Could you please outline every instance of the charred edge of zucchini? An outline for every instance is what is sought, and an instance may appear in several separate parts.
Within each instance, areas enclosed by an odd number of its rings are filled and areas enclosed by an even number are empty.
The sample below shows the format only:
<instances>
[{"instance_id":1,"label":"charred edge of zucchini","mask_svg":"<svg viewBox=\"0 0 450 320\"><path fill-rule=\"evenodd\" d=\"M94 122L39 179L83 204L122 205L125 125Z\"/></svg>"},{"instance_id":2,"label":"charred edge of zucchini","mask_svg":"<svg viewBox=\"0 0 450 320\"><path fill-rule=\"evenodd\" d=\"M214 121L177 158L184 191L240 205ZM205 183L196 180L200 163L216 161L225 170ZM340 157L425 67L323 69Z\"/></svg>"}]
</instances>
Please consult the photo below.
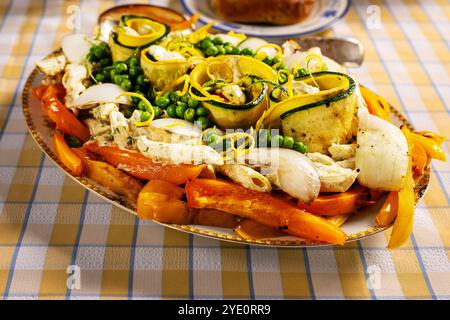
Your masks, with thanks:
<instances>
[{"instance_id":1,"label":"charred edge of zucchini","mask_svg":"<svg viewBox=\"0 0 450 320\"><path fill-rule=\"evenodd\" d=\"M111 34L113 41L118 45L125 48L134 50L135 49L143 49L148 47L161 41L167 37L170 32L170 27L166 25L165 26L165 31L163 35L162 35L158 38L152 41L141 46L128 46L123 44L119 42L118 38L118 34L116 31L112 31Z\"/></svg>"},{"instance_id":2,"label":"charred edge of zucchini","mask_svg":"<svg viewBox=\"0 0 450 320\"><path fill-rule=\"evenodd\" d=\"M238 105L220 102L212 100L204 101L214 106L220 107L226 109L236 110L239 111L243 111L251 109L257 106L262 102L266 95L267 91L268 88L266 83L262 83L263 86L257 98L252 101L242 105ZM203 96L197 89L193 88L192 89L193 91L196 95Z\"/></svg>"},{"instance_id":3,"label":"charred edge of zucchini","mask_svg":"<svg viewBox=\"0 0 450 320\"><path fill-rule=\"evenodd\" d=\"M316 102L295 108L288 111L280 115L280 119L284 119L297 112L313 108L318 106L325 105L329 106L330 103L336 102L345 98L351 95L355 91L356 85L355 81L347 75L341 73L324 71L323 72L313 73L313 76L323 74L333 74L343 76L349 79L349 88L345 91L340 93L333 97Z\"/></svg>"}]
</instances>

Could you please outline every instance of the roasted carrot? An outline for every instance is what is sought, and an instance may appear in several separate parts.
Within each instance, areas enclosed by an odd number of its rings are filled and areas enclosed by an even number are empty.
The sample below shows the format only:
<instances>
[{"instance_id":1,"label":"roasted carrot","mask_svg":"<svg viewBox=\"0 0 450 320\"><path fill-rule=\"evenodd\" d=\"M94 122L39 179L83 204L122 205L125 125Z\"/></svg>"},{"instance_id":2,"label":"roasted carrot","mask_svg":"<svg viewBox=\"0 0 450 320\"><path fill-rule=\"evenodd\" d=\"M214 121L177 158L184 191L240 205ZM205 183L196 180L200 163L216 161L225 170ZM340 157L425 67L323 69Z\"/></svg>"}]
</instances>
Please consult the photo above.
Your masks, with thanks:
<instances>
[{"instance_id":1,"label":"roasted carrot","mask_svg":"<svg viewBox=\"0 0 450 320\"><path fill-rule=\"evenodd\" d=\"M188 180L196 178L205 166L203 165L195 165L181 164L177 165L155 162L138 152L123 149L113 146L101 146L96 142L83 144L85 149L101 156L106 162L138 179L147 180L163 180L177 185L186 183Z\"/></svg>"},{"instance_id":2,"label":"roasted carrot","mask_svg":"<svg viewBox=\"0 0 450 320\"><path fill-rule=\"evenodd\" d=\"M53 136L53 141L56 155L59 160L76 176L81 176L83 172L83 168L81 159L73 151L67 144L64 138L64 135L57 130L56 130Z\"/></svg>"},{"instance_id":3,"label":"roasted carrot","mask_svg":"<svg viewBox=\"0 0 450 320\"><path fill-rule=\"evenodd\" d=\"M222 180L214 179L196 179L187 183L186 187L186 191L189 207L198 208L211 208L220 210L234 214L244 218L252 219L265 225L282 231L292 235L312 240L336 244L342 244L346 241L346 236L344 232L333 224L321 217L312 214L295 206L287 201L267 193L254 191L233 183Z\"/></svg>"},{"instance_id":4,"label":"roasted carrot","mask_svg":"<svg viewBox=\"0 0 450 320\"><path fill-rule=\"evenodd\" d=\"M318 195L320 196L309 204L299 201L298 206L300 208L317 215L329 216L346 214L354 212L360 207L361 201L367 193L367 188L357 185L345 192L329 195Z\"/></svg>"}]
</instances>

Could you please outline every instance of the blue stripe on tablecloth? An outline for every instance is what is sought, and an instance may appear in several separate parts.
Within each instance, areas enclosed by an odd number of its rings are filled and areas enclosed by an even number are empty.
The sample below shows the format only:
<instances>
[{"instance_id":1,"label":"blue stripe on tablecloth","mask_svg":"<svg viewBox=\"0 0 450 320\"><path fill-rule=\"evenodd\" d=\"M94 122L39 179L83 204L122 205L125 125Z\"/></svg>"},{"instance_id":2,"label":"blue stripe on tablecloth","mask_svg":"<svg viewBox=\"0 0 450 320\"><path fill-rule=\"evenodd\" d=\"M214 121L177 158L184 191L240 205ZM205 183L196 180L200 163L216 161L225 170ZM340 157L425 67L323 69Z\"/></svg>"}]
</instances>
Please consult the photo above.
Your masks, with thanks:
<instances>
[{"instance_id":1,"label":"blue stripe on tablecloth","mask_svg":"<svg viewBox=\"0 0 450 320\"><path fill-rule=\"evenodd\" d=\"M189 237L188 252L188 283L189 289L188 296L189 294L189 299L194 299L194 288L193 269L193 234L189 234L188 237Z\"/></svg>"},{"instance_id":2,"label":"blue stripe on tablecloth","mask_svg":"<svg viewBox=\"0 0 450 320\"><path fill-rule=\"evenodd\" d=\"M419 5L424 13L428 18L428 19L431 23L436 31L440 36L442 40L447 46L448 48L450 47L448 41L445 36L444 36L440 30L436 25L435 21L434 21L433 17L430 16L427 10L425 10L424 5L423 7L421 0L417 1L419 4Z\"/></svg>"},{"instance_id":3,"label":"blue stripe on tablecloth","mask_svg":"<svg viewBox=\"0 0 450 320\"><path fill-rule=\"evenodd\" d=\"M417 244L415 237L413 233L412 232L410 237L414 248L415 253L419 263L420 268L423 274L425 282L430 293L432 299L435 300L437 299L429 278L428 274L424 265L422 257L420 251L420 249Z\"/></svg>"},{"instance_id":4,"label":"blue stripe on tablecloth","mask_svg":"<svg viewBox=\"0 0 450 320\"><path fill-rule=\"evenodd\" d=\"M245 247L247 262L247 274L248 278L249 294L249 299L254 301L255 297L254 289L253 276L251 252L252 248L248 245L245 246Z\"/></svg>"},{"instance_id":5,"label":"blue stripe on tablecloth","mask_svg":"<svg viewBox=\"0 0 450 320\"><path fill-rule=\"evenodd\" d=\"M139 218L136 216L134 216L134 223L132 241L131 245L129 274L128 287L128 299L132 299L133 297L134 274L135 259L136 251L136 247L139 224ZM103 244L102 247L106 247Z\"/></svg>"},{"instance_id":6,"label":"blue stripe on tablecloth","mask_svg":"<svg viewBox=\"0 0 450 320\"><path fill-rule=\"evenodd\" d=\"M364 253L364 249L362 246L361 241L357 241L357 246L359 254L361 259L363 271L366 280L367 282L368 276L367 272L368 268ZM368 285L368 289L372 300L376 299L377 298L375 293L373 289L369 286Z\"/></svg>"},{"instance_id":7,"label":"blue stripe on tablecloth","mask_svg":"<svg viewBox=\"0 0 450 320\"><path fill-rule=\"evenodd\" d=\"M305 270L308 284L309 291L310 293L310 297L312 300L316 300L317 299L314 288L311 273L309 260L308 253L308 249L304 248L303 249L302 248L303 252L305 266Z\"/></svg>"},{"instance_id":8,"label":"blue stripe on tablecloth","mask_svg":"<svg viewBox=\"0 0 450 320\"><path fill-rule=\"evenodd\" d=\"M39 167L36 174L36 180L33 186L31 197L25 212L22 225L17 243L16 243L9 270L8 277L6 284L5 289L3 296L4 300L8 298L9 292L11 286L13 275L14 275L15 267L18 255L24 236L33 203L33 201L36 195L39 183L41 177L42 167ZM43 162L45 158L44 154L41 154L41 158L40 163L44 163Z\"/></svg>"},{"instance_id":9,"label":"blue stripe on tablecloth","mask_svg":"<svg viewBox=\"0 0 450 320\"><path fill-rule=\"evenodd\" d=\"M85 189L81 208L79 224L75 241L73 245L73 250L71 260L71 265L76 265L77 255L79 247L84 221L86 215L87 199L89 195L89 190ZM68 300L70 299L72 289L68 288L67 289L65 299Z\"/></svg>"}]
</instances>

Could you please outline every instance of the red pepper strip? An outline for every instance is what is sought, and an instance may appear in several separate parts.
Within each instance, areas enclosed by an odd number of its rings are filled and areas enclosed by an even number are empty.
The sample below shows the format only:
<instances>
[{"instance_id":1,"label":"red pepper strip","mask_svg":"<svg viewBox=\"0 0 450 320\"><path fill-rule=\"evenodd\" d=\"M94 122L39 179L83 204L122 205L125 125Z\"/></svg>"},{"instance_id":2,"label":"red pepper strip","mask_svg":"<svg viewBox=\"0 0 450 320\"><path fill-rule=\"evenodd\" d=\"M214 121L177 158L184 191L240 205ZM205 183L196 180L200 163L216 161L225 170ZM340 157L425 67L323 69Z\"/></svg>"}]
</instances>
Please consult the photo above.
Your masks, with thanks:
<instances>
[{"instance_id":1,"label":"red pepper strip","mask_svg":"<svg viewBox=\"0 0 450 320\"><path fill-rule=\"evenodd\" d=\"M188 182L185 188L187 196L188 206L194 208L208 208L220 210L246 218L252 219L269 227L281 230L286 233L303 238L318 241L334 244L343 244L347 236L340 228L321 217L312 214L306 211L301 209L290 203L269 193L258 192L227 181L215 179L195 179Z\"/></svg>"},{"instance_id":2,"label":"red pepper strip","mask_svg":"<svg viewBox=\"0 0 450 320\"><path fill-rule=\"evenodd\" d=\"M113 146L101 146L96 142L83 144L85 149L101 156L104 160L104 161L136 178L144 180L152 180L156 179L170 182L176 185L184 184L189 180L197 177L205 166L201 165L180 164L178 165L163 163L158 163L145 156L138 152L123 149Z\"/></svg>"},{"instance_id":3,"label":"red pepper strip","mask_svg":"<svg viewBox=\"0 0 450 320\"><path fill-rule=\"evenodd\" d=\"M67 144L64 138L63 134L56 130L53 137L53 141L55 149L55 152L59 160L76 176L81 176L83 172L83 168L81 159Z\"/></svg>"},{"instance_id":4,"label":"red pepper strip","mask_svg":"<svg viewBox=\"0 0 450 320\"><path fill-rule=\"evenodd\" d=\"M50 119L56 126L56 128L71 136L75 136L83 142L86 142L91 137L88 128L81 123L72 112L63 105L60 100L65 93L61 85L49 85L41 97L41 104L44 111ZM40 90L36 90L36 94L40 94Z\"/></svg>"}]
</instances>

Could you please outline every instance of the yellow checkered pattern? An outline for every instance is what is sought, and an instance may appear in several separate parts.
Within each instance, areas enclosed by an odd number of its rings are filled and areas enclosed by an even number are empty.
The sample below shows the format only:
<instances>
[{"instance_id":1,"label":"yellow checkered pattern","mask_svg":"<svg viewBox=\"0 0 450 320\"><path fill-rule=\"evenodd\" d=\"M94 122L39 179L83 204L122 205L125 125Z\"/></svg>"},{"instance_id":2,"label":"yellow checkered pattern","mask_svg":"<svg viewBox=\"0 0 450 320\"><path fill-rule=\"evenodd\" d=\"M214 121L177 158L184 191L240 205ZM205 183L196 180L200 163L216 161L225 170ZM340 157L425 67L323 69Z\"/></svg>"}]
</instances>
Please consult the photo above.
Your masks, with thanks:
<instances>
[{"instance_id":1,"label":"yellow checkered pattern","mask_svg":"<svg viewBox=\"0 0 450 320\"><path fill-rule=\"evenodd\" d=\"M0 2L0 265L0 295L6 299L131 299L150 298L325 299L448 299L450 295L450 210L449 205L450 167L448 163L433 162L430 188L424 200L416 210L414 231L407 244L394 252L385 249L389 231L359 242L340 247L301 249L281 249L243 246L194 236L164 228L147 221L142 221L98 198L70 180L44 156L27 132L21 109L21 94L25 79L37 61L58 46L61 36L70 31L71 12L78 7L81 11L81 31L91 32L100 12L120 2L89 0L72 1L6 0ZM402 111L416 128L433 130L450 138L450 81L449 26L450 6L447 0L411 0L369 1L354 1L346 17L324 33L356 37L365 44L366 56L363 67L351 71L365 84L384 96ZM67 289L67 268L70 264L80 267L80 288ZM152 2L180 9L177 1L156 1ZM447 153L450 146L448 138L444 146Z\"/></svg>"}]
</instances>

